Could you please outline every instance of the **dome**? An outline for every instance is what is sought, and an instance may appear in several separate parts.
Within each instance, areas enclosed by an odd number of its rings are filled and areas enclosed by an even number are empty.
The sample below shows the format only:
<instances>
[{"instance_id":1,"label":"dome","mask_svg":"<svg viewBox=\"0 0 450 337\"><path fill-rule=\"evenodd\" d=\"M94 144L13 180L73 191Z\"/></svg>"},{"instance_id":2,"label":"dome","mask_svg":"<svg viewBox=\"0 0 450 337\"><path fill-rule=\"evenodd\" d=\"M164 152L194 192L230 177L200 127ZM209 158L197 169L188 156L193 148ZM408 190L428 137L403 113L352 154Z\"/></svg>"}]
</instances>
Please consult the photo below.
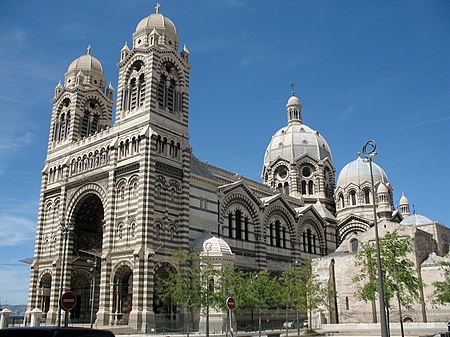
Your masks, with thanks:
<instances>
[{"instance_id":1,"label":"dome","mask_svg":"<svg viewBox=\"0 0 450 337\"><path fill-rule=\"evenodd\" d=\"M401 196L399 204L402 205L409 205L409 201L407 197L405 196L403 192L402 191L402 196Z\"/></svg>"},{"instance_id":2,"label":"dome","mask_svg":"<svg viewBox=\"0 0 450 337\"><path fill-rule=\"evenodd\" d=\"M357 186L361 186L365 182L371 182L369 162L364 161L358 154L358 158L344 166L344 167L339 174L337 182L337 188L341 187L344 188L352 184ZM372 169L373 173L374 183L381 182L385 184L389 183L387 176L383 169L372 161Z\"/></svg>"},{"instance_id":3,"label":"dome","mask_svg":"<svg viewBox=\"0 0 450 337\"><path fill-rule=\"evenodd\" d=\"M382 183L378 186L377 193L380 194L388 194L389 192L388 188L386 186L384 183Z\"/></svg>"},{"instance_id":4,"label":"dome","mask_svg":"<svg viewBox=\"0 0 450 337\"><path fill-rule=\"evenodd\" d=\"M329 146L324 138L316 131L306 125L299 122L293 122L282 128L275 133L270 142L265 153L264 161L264 165L268 166L279 157L289 161L292 161L301 156L307 154L316 159L321 160L327 157L331 159L331 152Z\"/></svg>"},{"instance_id":5,"label":"dome","mask_svg":"<svg viewBox=\"0 0 450 337\"><path fill-rule=\"evenodd\" d=\"M74 70L89 70L87 71L94 70L103 73L102 65L98 59L90 55L88 50L87 54L81 56L73 61L72 62L69 66L67 72L70 72Z\"/></svg>"},{"instance_id":6,"label":"dome","mask_svg":"<svg viewBox=\"0 0 450 337\"><path fill-rule=\"evenodd\" d=\"M234 255L231 250L230 246L222 239L215 236L209 231L205 231L201 236L194 241L192 245L192 249L196 251L200 251L200 254L204 256L216 257L221 256L229 256Z\"/></svg>"},{"instance_id":7,"label":"dome","mask_svg":"<svg viewBox=\"0 0 450 337\"><path fill-rule=\"evenodd\" d=\"M173 32L174 33L176 33L176 28L173 22L169 19L161 14L157 13L153 13L139 22L136 28L135 32L137 32L143 29L147 28L153 30L154 28L159 29L167 29Z\"/></svg>"},{"instance_id":8,"label":"dome","mask_svg":"<svg viewBox=\"0 0 450 337\"><path fill-rule=\"evenodd\" d=\"M286 108L290 107L291 106L301 106L300 100L293 94L288 100L287 105L286 103Z\"/></svg>"},{"instance_id":9,"label":"dome","mask_svg":"<svg viewBox=\"0 0 450 337\"><path fill-rule=\"evenodd\" d=\"M408 216L399 223L402 225L416 225L429 224L434 222L430 219L424 216L417 213L414 213Z\"/></svg>"},{"instance_id":10,"label":"dome","mask_svg":"<svg viewBox=\"0 0 450 337\"><path fill-rule=\"evenodd\" d=\"M231 255L233 254L229 245L222 239L214 236L209 238L203 242L201 255L206 256L218 256Z\"/></svg>"}]
</instances>

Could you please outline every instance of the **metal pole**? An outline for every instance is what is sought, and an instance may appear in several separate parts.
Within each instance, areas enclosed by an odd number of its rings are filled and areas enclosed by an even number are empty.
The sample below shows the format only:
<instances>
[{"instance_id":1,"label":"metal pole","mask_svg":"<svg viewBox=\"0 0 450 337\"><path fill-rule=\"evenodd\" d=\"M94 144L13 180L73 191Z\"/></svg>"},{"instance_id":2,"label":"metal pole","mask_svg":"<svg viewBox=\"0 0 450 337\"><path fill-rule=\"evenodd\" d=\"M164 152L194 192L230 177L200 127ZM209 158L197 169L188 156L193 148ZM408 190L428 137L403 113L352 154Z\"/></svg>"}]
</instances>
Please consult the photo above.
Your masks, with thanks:
<instances>
[{"instance_id":1,"label":"metal pole","mask_svg":"<svg viewBox=\"0 0 450 337\"><path fill-rule=\"evenodd\" d=\"M61 305L61 301L63 290L63 283L65 264L65 257L67 240L68 230L65 223L64 224L64 220L62 220L61 227L62 233L64 236L63 246L62 259L61 273L60 284L59 294L58 305L57 326L61 326L61 313L62 309Z\"/></svg>"},{"instance_id":2,"label":"metal pole","mask_svg":"<svg viewBox=\"0 0 450 337\"><path fill-rule=\"evenodd\" d=\"M381 261L379 239L375 197L375 191L373 174L372 165L372 159L377 153L375 152L376 148L376 144L372 139L366 142L363 148L363 155L369 162L371 180L372 194L372 200L374 217L375 237L376 250L377 260L377 273L379 284L378 283L379 291L379 304L381 332L381 337L387 337L389 336L387 328L386 315L386 309L384 295L383 277L382 274Z\"/></svg>"},{"instance_id":3,"label":"metal pole","mask_svg":"<svg viewBox=\"0 0 450 337\"><path fill-rule=\"evenodd\" d=\"M90 317L90 326L91 330L93 328L94 318L94 305L95 297L96 277L96 273L97 261L97 257L95 257L94 264L93 263L92 282L92 290L91 294L92 294L91 300Z\"/></svg>"}]
</instances>

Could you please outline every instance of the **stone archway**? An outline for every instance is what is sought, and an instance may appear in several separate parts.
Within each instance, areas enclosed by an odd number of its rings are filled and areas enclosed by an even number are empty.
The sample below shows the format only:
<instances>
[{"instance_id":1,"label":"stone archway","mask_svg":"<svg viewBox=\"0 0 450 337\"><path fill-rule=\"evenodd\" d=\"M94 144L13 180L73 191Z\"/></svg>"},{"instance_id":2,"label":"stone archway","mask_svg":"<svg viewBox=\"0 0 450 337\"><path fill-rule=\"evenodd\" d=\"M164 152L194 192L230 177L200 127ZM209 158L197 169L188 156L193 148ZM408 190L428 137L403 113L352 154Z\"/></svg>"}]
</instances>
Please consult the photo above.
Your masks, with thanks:
<instances>
[{"instance_id":1,"label":"stone archway","mask_svg":"<svg viewBox=\"0 0 450 337\"><path fill-rule=\"evenodd\" d=\"M44 316L45 317L50 308L51 284L52 286L52 276L51 274L47 272L47 273L43 274L39 282L38 295L39 293L38 299L39 303L38 303L37 307L41 309Z\"/></svg>"},{"instance_id":2,"label":"stone archway","mask_svg":"<svg viewBox=\"0 0 450 337\"><path fill-rule=\"evenodd\" d=\"M77 304L71 313L72 319L82 322L90 322L92 308L93 309L94 317L99 307L101 277L101 259L103 240L104 208L102 201L96 193L87 193L79 198L73 210L71 221L74 227L71 239L72 250L69 247L68 259L71 263L71 289L77 296ZM92 288L95 282L95 289Z\"/></svg>"},{"instance_id":3,"label":"stone archway","mask_svg":"<svg viewBox=\"0 0 450 337\"><path fill-rule=\"evenodd\" d=\"M122 324L128 324L129 319L129 315L132 309L133 295L133 273L131 269L128 265L122 265L115 273L113 280L113 303L111 319L111 324L119 325Z\"/></svg>"}]
</instances>

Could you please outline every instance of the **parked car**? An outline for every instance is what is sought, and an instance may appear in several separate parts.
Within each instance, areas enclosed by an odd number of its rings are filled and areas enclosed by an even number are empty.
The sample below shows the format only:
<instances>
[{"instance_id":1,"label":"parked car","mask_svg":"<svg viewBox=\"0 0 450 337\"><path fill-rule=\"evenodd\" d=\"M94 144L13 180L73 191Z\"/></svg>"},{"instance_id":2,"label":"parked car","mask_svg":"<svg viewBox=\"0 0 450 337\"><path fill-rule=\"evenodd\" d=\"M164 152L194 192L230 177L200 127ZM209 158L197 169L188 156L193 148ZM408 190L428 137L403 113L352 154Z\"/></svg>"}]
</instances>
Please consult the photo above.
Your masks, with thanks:
<instances>
[{"instance_id":1,"label":"parked car","mask_svg":"<svg viewBox=\"0 0 450 337\"><path fill-rule=\"evenodd\" d=\"M308 319L307 319L303 321L303 327L308 328L309 324L309 323Z\"/></svg>"},{"instance_id":2,"label":"parked car","mask_svg":"<svg viewBox=\"0 0 450 337\"><path fill-rule=\"evenodd\" d=\"M0 337L116 337L111 331L95 329L70 327L69 328L50 326L43 327L28 327L6 328L0 329Z\"/></svg>"},{"instance_id":3,"label":"parked car","mask_svg":"<svg viewBox=\"0 0 450 337\"><path fill-rule=\"evenodd\" d=\"M297 327L297 323L296 320L289 320L285 322L283 322L282 327L284 329L288 328L289 329L293 329Z\"/></svg>"}]
</instances>

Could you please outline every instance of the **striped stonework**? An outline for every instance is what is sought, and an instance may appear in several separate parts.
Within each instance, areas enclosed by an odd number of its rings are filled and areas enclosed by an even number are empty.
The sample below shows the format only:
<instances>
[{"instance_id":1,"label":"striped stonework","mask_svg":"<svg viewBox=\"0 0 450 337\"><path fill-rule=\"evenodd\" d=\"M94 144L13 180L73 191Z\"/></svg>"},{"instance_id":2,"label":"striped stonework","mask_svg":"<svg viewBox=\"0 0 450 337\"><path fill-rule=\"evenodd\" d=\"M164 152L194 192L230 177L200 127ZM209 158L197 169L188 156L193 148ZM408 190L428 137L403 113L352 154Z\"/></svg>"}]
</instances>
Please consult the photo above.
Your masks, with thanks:
<instances>
[{"instance_id":1,"label":"striped stonework","mask_svg":"<svg viewBox=\"0 0 450 337\"><path fill-rule=\"evenodd\" d=\"M59 84L55 89L46 160L42 178L34 255L31 274L27 317L36 306L44 311L47 325L58 321L58 303L61 288L74 291L79 302L70 315L73 322L89 323L90 288L95 277L96 285L94 302L96 326L125 325L146 333L155 328L182 324L185 310L179 306L167 308L156 300L155 285L165 275L164 268L170 268L172 254L175 250L203 248L201 240L214 236L232 251L226 259L214 259L216 264L231 260L240 268L248 271L268 268L277 273L297 259L319 256L336 248L335 231L336 222L332 214L333 207L324 193L325 178L320 178L316 196L306 203L302 196L281 195L272 187L198 160L193 154L189 141L189 98L190 66L188 48L178 51L178 36L171 25L148 27L142 22L164 19L159 13L150 20L141 22L133 36L133 48L124 47L121 51L114 124L112 120L114 88L108 86L99 61L89 54L83 55L71 64L65 75L64 85ZM303 248L302 235L308 231L315 238L316 252ZM296 184L299 166L292 162L291 185ZM334 168L331 162L326 162L330 169L329 184L334 189ZM274 178L277 166L267 168L267 176ZM322 211L321 201L329 211ZM197 313L192 316L197 320L201 316ZM320 174L324 175L322 168L316 168ZM216 313L219 320L226 316Z\"/></svg>"}]
</instances>

